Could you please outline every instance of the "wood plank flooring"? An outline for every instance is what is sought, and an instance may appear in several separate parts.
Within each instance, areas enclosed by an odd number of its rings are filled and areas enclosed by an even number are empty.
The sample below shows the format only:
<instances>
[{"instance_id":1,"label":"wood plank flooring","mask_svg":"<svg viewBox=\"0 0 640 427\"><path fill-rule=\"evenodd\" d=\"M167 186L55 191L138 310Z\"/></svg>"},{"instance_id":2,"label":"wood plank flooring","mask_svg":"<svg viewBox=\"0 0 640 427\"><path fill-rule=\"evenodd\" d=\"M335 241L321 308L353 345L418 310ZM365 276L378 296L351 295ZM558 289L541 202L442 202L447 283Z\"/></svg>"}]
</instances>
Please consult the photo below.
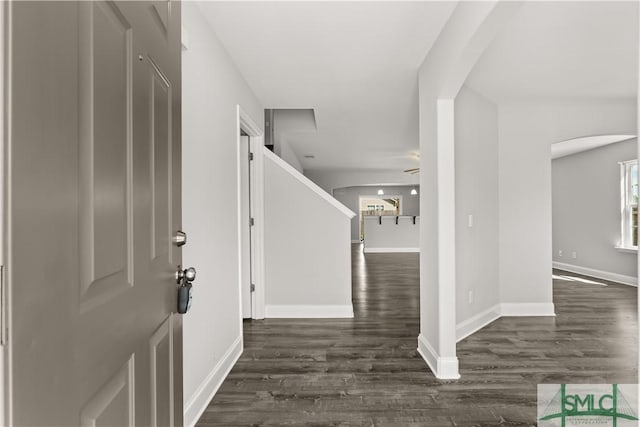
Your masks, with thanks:
<instances>
[{"instance_id":1,"label":"wood plank flooring","mask_svg":"<svg viewBox=\"0 0 640 427\"><path fill-rule=\"evenodd\" d=\"M417 254L362 254L357 244L353 247L353 285L354 319L318 319L246 321L244 325L245 351L200 419L198 426L443 426L531 426L536 424L536 388L538 383L637 383L637 297L635 288L554 270L554 300L557 314L556 318L524 317L501 318L457 344L461 379L453 381L437 381L416 351L419 328L419 270Z\"/></svg>"}]
</instances>

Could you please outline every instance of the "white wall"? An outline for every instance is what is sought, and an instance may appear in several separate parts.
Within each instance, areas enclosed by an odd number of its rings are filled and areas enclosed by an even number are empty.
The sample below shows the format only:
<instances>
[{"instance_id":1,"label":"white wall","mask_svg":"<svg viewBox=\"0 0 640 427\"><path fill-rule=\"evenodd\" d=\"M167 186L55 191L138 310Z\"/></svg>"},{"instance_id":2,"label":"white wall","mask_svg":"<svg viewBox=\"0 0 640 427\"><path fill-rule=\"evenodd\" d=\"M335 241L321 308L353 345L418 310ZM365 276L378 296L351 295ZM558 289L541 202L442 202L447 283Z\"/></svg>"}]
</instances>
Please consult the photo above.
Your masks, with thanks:
<instances>
[{"instance_id":1,"label":"white wall","mask_svg":"<svg viewBox=\"0 0 640 427\"><path fill-rule=\"evenodd\" d=\"M364 245L364 252L369 253L376 252L381 253L404 252L419 252L419 233L420 221L419 217L407 216L384 216L373 217L369 216L364 219L365 238Z\"/></svg>"},{"instance_id":2,"label":"white wall","mask_svg":"<svg viewBox=\"0 0 640 427\"><path fill-rule=\"evenodd\" d=\"M284 160L297 170L302 173L303 172L303 168L297 156L289 144L285 140L280 140L274 148L277 154Z\"/></svg>"},{"instance_id":3,"label":"white wall","mask_svg":"<svg viewBox=\"0 0 640 427\"><path fill-rule=\"evenodd\" d=\"M636 254L619 252L614 246L620 243L621 236L620 191L620 174L618 162L637 159L637 139L613 144L596 149L553 160L552 165L552 183L553 261L620 275L637 277L637 269ZM577 258L573 259L572 254L575 250ZM559 255L561 249L564 255Z\"/></svg>"},{"instance_id":4,"label":"white wall","mask_svg":"<svg viewBox=\"0 0 640 427\"><path fill-rule=\"evenodd\" d=\"M547 313L552 307L552 288L550 271L552 262L551 187L551 168L550 143L581 136L614 133L634 133L636 126L635 119L636 109L634 100L624 101L585 101L577 103L551 103L536 105L500 105L498 113L499 129L500 271L501 299L503 304L519 304L515 310L540 310Z\"/></svg>"},{"instance_id":5,"label":"white wall","mask_svg":"<svg viewBox=\"0 0 640 427\"><path fill-rule=\"evenodd\" d=\"M464 86L455 101L456 269L456 314L458 339L501 315L553 315L551 266L552 262L551 169L550 147L552 143L580 136L614 133L633 133L635 128L635 103L631 100L583 101L579 103L549 102L523 105L515 104L498 106ZM605 193L608 181L583 163L576 167L591 178L572 177L572 183L581 189L575 194L567 194L566 182L561 183L568 205L574 207L593 205L593 200L588 195ZM602 240L603 226L595 232L593 223L578 233L575 218L565 218L573 224L557 234L563 238L584 241L594 238ZM613 195L614 227L619 227L618 172L616 161L611 158L613 175L607 179L613 181L614 191L607 194L610 199ZM630 275L635 275L634 259L631 255L625 265L632 268ZM602 159L596 150L591 154L577 155ZM473 215L472 227L468 226L469 214ZM603 254L594 252L593 257L603 258ZM610 252L614 251L613 242L607 246ZM634 147L629 147L628 153L632 158ZM474 293L469 304L469 291ZM563 160L573 164L574 160Z\"/></svg>"},{"instance_id":6,"label":"white wall","mask_svg":"<svg viewBox=\"0 0 640 427\"><path fill-rule=\"evenodd\" d=\"M298 135L304 134L315 133L317 129L315 118L315 113L313 109L272 109L273 116L272 120L273 134L273 151L284 160L300 172L304 172L300 159L291 145L291 141L295 141Z\"/></svg>"},{"instance_id":7,"label":"white wall","mask_svg":"<svg viewBox=\"0 0 640 427\"><path fill-rule=\"evenodd\" d=\"M364 186L341 188L333 189L333 196L339 201L351 210L357 214L351 221L351 240L355 242L359 241L359 196L370 195L378 197L377 192L380 188L384 191L385 195L393 196L398 195L402 196L402 200L401 207L403 215L420 215L419 204L420 196L419 197L419 185L412 186ZM415 188L418 192L418 195L411 195L411 190Z\"/></svg>"},{"instance_id":8,"label":"white wall","mask_svg":"<svg viewBox=\"0 0 640 427\"><path fill-rule=\"evenodd\" d=\"M418 185L419 181L419 174L409 174L402 171L358 170L349 171L339 170L315 170L305 169L304 174L315 183L326 191L331 194L334 189L347 187L377 185Z\"/></svg>"},{"instance_id":9,"label":"white wall","mask_svg":"<svg viewBox=\"0 0 640 427\"><path fill-rule=\"evenodd\" d=\"M203 18L197 5L187 1L183 5L183 25L189 37L188 50L183 52L182 86L183 90L183 189L183 229L188 235L188 244L184 246L183 264L197 268L197 278L194 284L192 309L184 317L184 383L185 425L193 424L207 404L212 394L241 351L241 316L239 300L239 276L237 210L237 103L262 127L264 110Z\"/></svg>"},{"instance_id":10,"label":"white wall","mask_svg":"<svg viewBox=\"0 0 640 427\"><path fill-rule=\"evenodd\" d=\"M264 149L264 213L265 287L265 317L352 317L350 219L354 214L273 153Z\"/></svg>"},{"instance_id":11,"label":"white wall","mask_svg":"<svg viewBox=\"0 0 640 427\"><path fill-rule=\"evenodd\" d=\"M495 35L508 21L519 5L514 2L459 2L436 42L427 55L418 72L419 89L420 141L421 171L420 175L421 197L420 309L421 315L418 351L439 379L459 378L458 363L456 352L456 264L455 149L455 113L454 100L478 58Z\"/></svg>"},{"instance_id":12,"label":"white wall","mask_svg":"<svg viewBox=\"0 0 640 427\"><path fill-rule=\"evenodd\" d=\"M498 215L499 211L498 188L498 112L495 104L464 85L455 100L455 179L456 193L455 197L456 209L456 320L459 331L461 324L499 304L499 232ZM473 218L469 228L469 214ZM472 293L470 302L468 292Z\"/></svg>"}]
</instances>

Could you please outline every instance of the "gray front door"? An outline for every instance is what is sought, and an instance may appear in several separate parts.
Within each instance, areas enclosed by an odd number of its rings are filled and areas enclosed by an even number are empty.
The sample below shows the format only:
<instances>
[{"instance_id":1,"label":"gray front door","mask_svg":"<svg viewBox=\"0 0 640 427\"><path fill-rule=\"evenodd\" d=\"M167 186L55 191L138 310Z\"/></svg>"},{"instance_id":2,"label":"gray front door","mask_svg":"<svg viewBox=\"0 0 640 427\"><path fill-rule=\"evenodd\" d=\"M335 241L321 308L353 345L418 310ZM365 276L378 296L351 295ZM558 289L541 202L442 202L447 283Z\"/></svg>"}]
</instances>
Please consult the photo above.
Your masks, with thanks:
<instances>
[{"instance_id":1,"label":"gray front door","mask_svg":"<svg viewBox=\"0 0 640 427\"><path fill-rule=\"evenodd\" d=\"M71 426L182 425L182 318L176 313L176 268L181 262L181 250L171 242L181 223L180 190L181 115L180 84L180 4L173 2L16 2L6 5L8 51L7 56L7 130L5 147L6 277L9 294L6 398L7 426Z\"/></svg>"}]
</instances>

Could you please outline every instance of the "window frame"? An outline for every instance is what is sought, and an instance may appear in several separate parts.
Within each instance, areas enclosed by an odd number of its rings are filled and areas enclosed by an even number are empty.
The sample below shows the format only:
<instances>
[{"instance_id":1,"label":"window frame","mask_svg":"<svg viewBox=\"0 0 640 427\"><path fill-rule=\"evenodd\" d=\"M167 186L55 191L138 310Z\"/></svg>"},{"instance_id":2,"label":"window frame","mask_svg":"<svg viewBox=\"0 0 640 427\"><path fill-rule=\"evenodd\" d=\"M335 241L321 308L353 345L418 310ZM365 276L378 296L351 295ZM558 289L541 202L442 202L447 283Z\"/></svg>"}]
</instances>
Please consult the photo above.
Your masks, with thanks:
<instances>
[{"instance_id":1,"label":"window frame","mask_svg":"<svg viewBox=\"0 0 640 427\"><path fill-rule=\"evenodd\" d=\"M636 172L638 169L638 160L635 159L627 161L619 162L620 167L621 221L621 238L619 248L626 249L637 250L639 245L633 245L633 209L638 209L638 202L634 202L633 197L633 178L632 174L633 166L636 166Z\"/></svg>"}]
</instances>

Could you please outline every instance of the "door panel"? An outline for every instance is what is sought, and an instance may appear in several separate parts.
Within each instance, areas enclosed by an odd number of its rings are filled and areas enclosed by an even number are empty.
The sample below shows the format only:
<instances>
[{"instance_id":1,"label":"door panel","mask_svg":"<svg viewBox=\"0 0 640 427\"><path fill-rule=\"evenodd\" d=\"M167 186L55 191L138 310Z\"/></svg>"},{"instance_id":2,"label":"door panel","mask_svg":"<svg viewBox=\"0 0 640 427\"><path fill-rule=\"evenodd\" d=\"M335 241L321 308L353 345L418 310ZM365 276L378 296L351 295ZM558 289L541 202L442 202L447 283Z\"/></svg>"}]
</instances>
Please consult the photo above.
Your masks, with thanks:
<instances>
[{"instance_id":1,"label":"door panel","mask_svg":"<svg viewBox=\"0 0 640 427\"><path fill-rule=\"evenodd\" d=\"M173 425L174 396L172 378L173 380L173 328L171 324L171 317L169 317L160 327L151 338L150 343L150 386L151 394L150 398L151 410L151 426L166 426Z\"/></svg>"},{"instance_id":2,"label":"door panel","mask_svg":"<svg viewBox=\"0 0 640 427\"><path fill-rule=\"evenodd\" d=\"M80 416L80 425L84 427L105 426L135 426L134 413L135 404L133 395L134 379L134 365L132 356L116 373L108 382L104 384L90 400L86 402Z\"/></svg>"},{"instance_id":3,"label":"door panel","mask_svg":"<svg viewBox=\"0 0 640 427\"><path fill-rule=\"evenodd\" d=\"M181 260L181 250L172 244L172 236L180 227L180 5L166 2L91 2L16 2L6 6L10 25L10 96L7 100L10 129L6 153L7 187L7 278L11 299L8 355L10 426L123 425L182 425L182 316L175 314L177 289L174 273Z\"/></svg>"},{"instance_id":4,"label":"door panel","mask_svg":"<svg viewBox=\"0 0 640 427\"><path fill-rule=\"evenodd\" d=\"M149 67L149 79L151 87L150 97L151 117L150 159L151 163L151 182L153 190L152 195L153 199L152 206L152 259L163 258L165 262L171 262L170 256L171 250L169 236L172 228L171 213L171 165L170 160L172 151L171 142L171 86L168 79L151 58L148 58Z\"/></svg>"},{"instance_id":5,"label":"door panel","mask_svg":"<svg viewBox=\"0 0 640 427\"><path fill-rule=\"evenodd\" d=\"M79 207L80 233L81 303L84 310L102 302L133 285L130 256L132 249L131 225L132 221L129 200L131 190L132 140L128 130L132 126L131 97L131 28L115 5L103 3L85 2L79 5L79 32L80 52L78 60L79 86L79 168L80 202Z\"/></svg>"},{"instance_id":6,"label":"door panel","mask_svg":"<svg viewBox=\"0 0 640 427\"><path fill-rule=\"evenodd\" d=\"M248 136L241 135L239 151L240 153L240 211L241 217L240 221L241 237L241 297L243 318L252 318L252 304L250 287L252 278L251 251L251 232L250 219L251 215L250 202L250 166L249 155L250 149Z\"/></svg>"}]
</instances>

